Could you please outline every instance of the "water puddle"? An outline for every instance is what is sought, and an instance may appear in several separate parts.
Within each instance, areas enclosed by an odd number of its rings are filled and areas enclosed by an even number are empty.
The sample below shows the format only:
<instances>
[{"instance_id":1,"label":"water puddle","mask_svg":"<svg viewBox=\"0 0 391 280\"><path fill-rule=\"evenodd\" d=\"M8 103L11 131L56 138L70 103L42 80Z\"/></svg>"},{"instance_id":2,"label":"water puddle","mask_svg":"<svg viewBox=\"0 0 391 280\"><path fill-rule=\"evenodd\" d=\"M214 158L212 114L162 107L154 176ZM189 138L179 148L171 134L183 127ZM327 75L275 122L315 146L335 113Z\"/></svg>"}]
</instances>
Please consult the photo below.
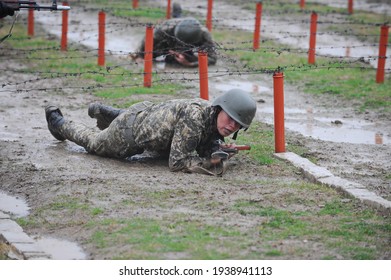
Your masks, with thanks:
<instances>
[{"instance_id":1,"label":"water puddle","mask_svg":"<svg viewBox=\"0 0 391 280\"><path fill-rule=\"evenodd\" d=\"M327 113L311 105L307 105L305 100L300 101L300 96L285 98L285 106L284 110L285 116L285 128L299 133L307 137L311 137L321 140L342 143L367 144L391 144L391 139L379 129L380 124L345 117L341 114L344 112L332 112L332 117L325 117L330 115L330 109ZM255 83L243 81L231 81L225 82L219 82L212 85L217 89L224 92L232 88L238 88L251 92L256 99L260 97L263 100L267 100L263 103L258 105L257 116L258 120L271 124L274 124L274 114L273 89Z\"/></svg>"},{"instance_id":2,"label":"water puddle","mask_svg":"<svg viewBox=\"0 0 391 280\"><path fill-rule=\"evenodd\" d=\"M29 209L30 209L25 200L21 198L17 198L6 194L2 192L0 192L0 211L2 211L10 214L16 217L24 217L28 215L29 215Z\"/></svg>"},{"instance_id":3,"label":"water puddle","mask_svg":"<svg viewBox=\"0 0 391 280\"><path fill-rule=\"evenodd\" d=\"M82 260L86 259L86 255L80 247L75 243L69 241L56 239L57 238L45 237L39 237L35 239L37 244L40 248L44 250L44 252L50 255L52 259L57 260Z\"/></svg>"}]
</instances>

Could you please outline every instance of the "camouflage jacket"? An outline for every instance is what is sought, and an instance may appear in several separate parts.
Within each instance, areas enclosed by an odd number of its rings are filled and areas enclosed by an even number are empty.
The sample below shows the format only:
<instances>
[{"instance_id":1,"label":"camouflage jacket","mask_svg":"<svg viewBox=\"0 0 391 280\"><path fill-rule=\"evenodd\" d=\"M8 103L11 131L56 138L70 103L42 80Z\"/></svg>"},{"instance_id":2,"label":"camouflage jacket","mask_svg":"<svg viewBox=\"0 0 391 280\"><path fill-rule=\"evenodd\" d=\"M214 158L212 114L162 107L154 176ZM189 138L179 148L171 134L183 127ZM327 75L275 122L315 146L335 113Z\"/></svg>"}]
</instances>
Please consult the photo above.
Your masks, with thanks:
<instances>
[{"instance_id":1,"label":"camouflage jacket","mask_svg":"<svg viewBox=\"0 0 391 280\"><path fill-rule=\"evenodd\" d=\"M208 166L210 155L215 147L214 143L219 139L223 141L223 137L217 131L215 110L207 101L200 99L192 99L190 100L173 100L154 105L139 113L136 118L133 125L133 134L136 145L143 149L156 152L162 155L169 155L169 168L173 171L190 171L191 167L198 166Z\"/></svg>"},{"instance_id":2,"label":"camouflage jacket","mask_svg":"<svg viewBox=\"0 0 391 280\"><path fill-rule=\"evenodd\" d=\"M176 25L178 25L182 19L180 18L175 18L173 19L167 20L159 24L154 27L153 52L153 57L155 58L159 56L166 55L165 61L170 63L175 62L175 58L171 55L169 55L169 50L173 50L184 54L189 62L193 62L198 61L198 57L194 55L194 49L201 49L207 51L208 55L208 63L213 66L217 60L217 55L215 51L216 46L212 39L211 35L207 29L203 26L201 27L202 31L202 39L199 43L195 44L192 48L187 45L185 46L179 41L175 37L174 32ZM141 43L137 51L137 55L144 58L145 41L145 37Z\"/></svg>"}]
</instances>

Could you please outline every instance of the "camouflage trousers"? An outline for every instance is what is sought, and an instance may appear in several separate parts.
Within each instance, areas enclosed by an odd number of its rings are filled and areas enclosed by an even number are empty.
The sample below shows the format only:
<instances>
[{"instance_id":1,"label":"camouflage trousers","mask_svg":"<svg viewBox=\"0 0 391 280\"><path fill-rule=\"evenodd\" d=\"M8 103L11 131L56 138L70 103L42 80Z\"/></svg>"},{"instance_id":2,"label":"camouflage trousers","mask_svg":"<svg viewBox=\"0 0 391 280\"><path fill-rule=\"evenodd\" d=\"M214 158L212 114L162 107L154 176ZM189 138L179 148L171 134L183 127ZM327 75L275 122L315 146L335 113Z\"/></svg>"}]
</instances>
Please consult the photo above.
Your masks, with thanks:
<instances>
[{"instance_id":1,"label":"camouflage trousers","mask_svg":"<svg viewBox=\"0 0 391 280\"><path fill-rule=\"evenodd\" d=\"M152 105L152 102L142 102L133 105L113 120L109 127L99 132L96 128L90 128L85 125L84 124L66 120L59 130L62 136L68 140L73 142L85 148L87 152L101 156L115 158L126 158L143 152L143 149L137 146L135 142L132 129L134 120L139 112Z\"/></svg>"}]
</instances>

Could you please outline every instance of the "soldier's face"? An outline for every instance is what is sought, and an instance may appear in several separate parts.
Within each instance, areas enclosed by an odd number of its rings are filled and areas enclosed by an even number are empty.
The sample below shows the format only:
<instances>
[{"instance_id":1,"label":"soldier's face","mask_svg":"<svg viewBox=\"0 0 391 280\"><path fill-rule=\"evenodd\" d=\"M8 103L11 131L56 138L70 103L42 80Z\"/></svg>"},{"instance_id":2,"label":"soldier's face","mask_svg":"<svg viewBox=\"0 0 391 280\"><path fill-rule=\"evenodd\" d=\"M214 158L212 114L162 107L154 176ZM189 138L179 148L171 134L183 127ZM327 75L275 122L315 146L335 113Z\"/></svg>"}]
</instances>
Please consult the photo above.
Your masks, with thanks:
<instances>
[{"instance_id":1,"label":"soldier's face","mask_svg":"<svg viewBox=\"0 0 391 280\"><path fill-rule=\"evenodd\" d=\"M218 115L217 120L217 127L218 131L221 136L226 137L237 131L241 127L239 123L238 123L234 120L226 113L222 110Z\"/></svg>"}]
</instances>

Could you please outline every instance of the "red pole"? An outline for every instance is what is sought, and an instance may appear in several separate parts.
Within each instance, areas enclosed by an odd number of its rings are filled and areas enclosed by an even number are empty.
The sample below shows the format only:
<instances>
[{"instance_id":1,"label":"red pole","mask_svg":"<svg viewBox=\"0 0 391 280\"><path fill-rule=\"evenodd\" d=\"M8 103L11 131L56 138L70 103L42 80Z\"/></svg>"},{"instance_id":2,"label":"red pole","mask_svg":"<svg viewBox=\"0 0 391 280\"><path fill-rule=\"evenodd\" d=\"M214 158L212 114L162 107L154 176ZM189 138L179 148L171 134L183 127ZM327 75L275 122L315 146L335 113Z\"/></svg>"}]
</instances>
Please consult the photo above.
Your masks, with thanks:
<instances>
[{"instance_id":1,"label":"red pole","mask_svg":"<svg viewBox=\"0 0 391 280\"><path fill-rule=\"evenodd\" d=\"M206 26L209 31L210 33L212 29L212 12L213 0L208 0L207 18L206 22Z\"/></svg>"},{"instance_id":2,"label":"red pole","mask_svg":"<svg viewBox=\"0 0 391 280\"><path fill-rule=\"evenodd\" d=\"M34 8L33 10L32 8L28 10L28 36L34 36Z\"/></svg>"},{"instance_id":3,"label":"red pole","mask_svg":"<svg viewBox=\"0 0 391 280\"><path fill-rule=\"evenodd\" d=\"M138 0L133 0L133 9L137 9L138 7Z\"/></svg>"},{"instance_id":4,"label":"red pole","mask_svg":"<svg viewBox=\"0 0 391 280\"><path fill-rule=\"evenodd\" d=\"M285 152L285 142L284 119L284 74L280 72L275 72L273 76L274 90L274 117L275 139L275 152L280 153Z\"/></svg>"},{"instance_id":5,"label":"red pole","mask_svg":"<svg viewBox=\"0 0 391 280\"><path fill-rule=\"evenodd\" d=\"M171 0L168 0L167 3L166 15L166 19L170 19L171 17Z\"/></svg>"},{"instance_id":6,"label":"red pole","mask_svg":"<svg viewBox=\"0 0 391 280\"><path fill-rule=\"evenodd\" d=\"M255 28L253 42L253 50L255 50L259 49L260 33L261 22L262 6L262 2L258 2L256 5L256 11Z\"/></svg>"},{"instance_id":7,"label":"red pole","mask_svg":"<svg viewBox=\"0 0 391 280\"><path fill-rule=\"evenodd\" d=\"M63 51L67 51L67 42L68 24L68 10L63 10L62 13L62 29L61 46L61 50ZM68 2L63 2L63 6L68 6Z\"/></svg>"},{"instance_id":8,"label":"red pole","mask_svg":"<svg viewBox=\"0 0 391 280\"><path fill-rule=\"evenodd\" d=\"M100 66L104 66L105 64L105 13L104 11L100 11L98 15L99 20L98 25L99 29L98 34L98 65Z\"/></svg>"},{"instance_id":9,"label":"red pole","mask_svg":"<svg viewBox=\"0 0 391 280\"><path fill-rule=\"evenodd\" d=\"M383 83L384 81L385 69L386 55L388 39L389 30L389 26L385 25L381 26L381 31L379 47L379 54L377 71L376 80L377 83Z\"/></svg>"},{"instance_id":10,"label":"red pole","mask_svg":"<svg viewBox=\"0 0 391 280\"><path fill-rule=\"evenodd\" d=\"M300 5L301 9L304 9L305 7L305 0L300 0Z\"/></svg>"},{"instance_id":11,"label":"red pole","mask_svg":"<svg viewBox=\"0 0 391 280\"><path fill-rule=\"evenodd\" d=\"M149 23L146 28L145 44L144 51L144 87L151 87L152 85L152 74L153 54L153 26Z\"/></svg>"},{"instance_id":12,"label":"red pole","mask_svg":"<svg viewBox=\"0 0 391 280\"><path fill-rule=\"evenodd\" d=\"M315 55L316 41L317 23L317 17L318 17L316 12L312 12L311 18L310 35L310 43L308 55L308 63L310 64L314 64L315 62Z\"/></svg>"},{"instance_id":13,"label":"red pole","mask_svg":"<svg viewBox=\"0 0 391 280\"><path fill-rule=\"evenodd\" d=\"M353 0L348 0L348 12L349 14L353 14Z\"/></svg>"},{"instance_id":14,"label":"red pole","mask_svg":"<svg viewBox=\"0 0 391 280\"><path fill-rule=\"evenodd\" d=\"M207 100L209 100L208 89L208 56L207 52L201 50L198 54L199 69L200 89L200 98Z\"/></svg>"}]
</instances>

